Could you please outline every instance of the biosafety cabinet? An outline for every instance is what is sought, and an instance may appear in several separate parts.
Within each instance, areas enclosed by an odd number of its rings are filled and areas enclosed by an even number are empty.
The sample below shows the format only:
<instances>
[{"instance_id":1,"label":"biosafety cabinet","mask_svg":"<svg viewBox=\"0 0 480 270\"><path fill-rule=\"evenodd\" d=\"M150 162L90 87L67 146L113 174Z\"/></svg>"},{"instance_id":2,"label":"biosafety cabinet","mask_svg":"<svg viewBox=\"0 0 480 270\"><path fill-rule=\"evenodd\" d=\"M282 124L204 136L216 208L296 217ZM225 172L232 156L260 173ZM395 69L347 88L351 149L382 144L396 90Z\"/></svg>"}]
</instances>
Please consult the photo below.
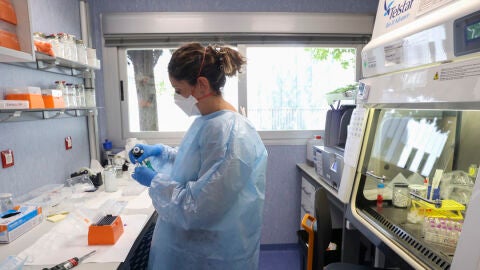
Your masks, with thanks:
<instances>
[{"instance_id":1,"label":"biosafety cabinet","mask_svg":"<svg viewBox=\"0 0 480 270\"><path fill-rule=\"evenodd\" d=\"M361 150L351 201L348 209L347 217L359 230L393 250L414 269L480 269L480 186L477 174L480 158L480 0L411 1L387 0L380 1L372 41L362 50L362 61L364 76L358 92L359 107L364 108L367 122L361 142Z\"/></svg>"}]
</instances>

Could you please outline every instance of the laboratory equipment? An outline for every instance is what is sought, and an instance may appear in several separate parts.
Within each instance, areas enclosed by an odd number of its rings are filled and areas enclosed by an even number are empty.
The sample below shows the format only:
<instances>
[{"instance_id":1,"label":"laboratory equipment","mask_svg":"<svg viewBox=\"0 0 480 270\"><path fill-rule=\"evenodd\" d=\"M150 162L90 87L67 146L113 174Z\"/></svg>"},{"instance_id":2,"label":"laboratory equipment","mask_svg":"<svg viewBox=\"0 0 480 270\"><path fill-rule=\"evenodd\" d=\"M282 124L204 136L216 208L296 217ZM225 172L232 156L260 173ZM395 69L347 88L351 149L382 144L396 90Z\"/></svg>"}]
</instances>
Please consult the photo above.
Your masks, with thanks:
<instances>
[{"instance_id":1,"label":"laboratory equipment","mask_svg":"<svg viewBox=\"0 0 480 270\"><path fill-rule=\"evenodd\" d=\"M321 178L324 181L338 192L339 187L341 182L344 162L343 152L341 149L323 146L313 146L314 156L314 166L317 173Z\"/></svg>"},{"instance_id":2,"label":"laboratory equipment","mask_svg":"<svg viewBox=\"0 0 480 270\"><path fill-rule=\"evenodd\" d=\"M63 270L70 269L78 265L78 264L94 254L97 251L95 250L94 250L89 253L79 258L78 257L74 257L53 267L51 268L43 268L43 270Z\"/></svg>"},{"instance_id":3,"label":"laboratory equipment","mask_svg":"<svg viewBox=\"0 0 480 270\"><path fill-rule=\"evenodd\" d=\"M365 132L368 111L361 107L353 108L349 106L346 113L342 113L337 119L337 129L330 129L325 135L331 138L329 144L325 141L325 146L314 146L314 164L316 172L319 176L320 180L333 189L331 193L345 205L349 202L355 178L356 167L358 162L362 145L362 138ZM327 135L330 131L337 135ZM332 145L332 140L335 143ZM345 128L338 128L343 126Z\"/></svg>"},{"instance_id":4,"label":"laboratory equipment","mask_svg":"<svg viewBox=\"0 0 480 270\"><path fill-rule=\"evenodd\" d=\"M468 175L469 167L480 160L478 119L480 119L479 71L480 63L480 1L459 0L455 1L408 1L408 8L398 9L397 5L385 6L383 1L379 3L372 39L362 50L363 78L359 85L368 93L358 97L359 106L367 111L366 131L362 139L360 158L356 173L351 202L347 209L347 219L378 247L387 247L394 252L414 269L478 269L478 229L480 225L480 197L474 195L480 188L479 181L473 181L468 185L458 185L455 197L438 196L438 187L450 190L445 178L454 171L461 171ZM398 202L385 198L381 211L377 210L374 194L377 185L385 175L385 193L395 187L392 179L400 173L408 178L412 207L395 207ZM422 181L412 181L416 179L433 179L428 188ZM445 240L449 244L438 244Z\"/></svg>"},{"instance_id":5,"label":"laboratory equipment","mask_svg":"<svg viewBox=\"0 0 480 270\"><path fill-rule=\"evenodd\" d=\"M407 183L395 183L394 185L392 197L392 204L396 207L405 208L409 206L410 204L410 200L409 187Z\"/></svg>"},{"instance_id":6,"label":"laboratory equipment","mask_svg":"<svg viewBox=\"0 0 480 270\"><path fill-rule=\"evenodd\" d=\"M381 211L383 207L384 203L385 189L385 185L383 179L378 182L377 185L377 195L376 202L377 210Z\"/></svg>"}]
</instances>

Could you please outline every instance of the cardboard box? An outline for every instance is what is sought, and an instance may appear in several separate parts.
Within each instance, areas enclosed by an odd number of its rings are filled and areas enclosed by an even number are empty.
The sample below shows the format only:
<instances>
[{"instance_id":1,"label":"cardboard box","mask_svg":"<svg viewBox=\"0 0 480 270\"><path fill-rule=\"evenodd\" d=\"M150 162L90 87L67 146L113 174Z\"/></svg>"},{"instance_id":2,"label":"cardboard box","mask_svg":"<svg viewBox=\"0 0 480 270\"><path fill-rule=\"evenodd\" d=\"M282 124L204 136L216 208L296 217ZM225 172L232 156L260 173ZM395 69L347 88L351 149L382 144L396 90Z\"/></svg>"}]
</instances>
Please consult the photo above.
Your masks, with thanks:
<instances>
[{"instance_id":1,"label":"cardboard box","mask_svg":"<svg viewBox=\"0 0 480 270\"><path fill-rule=\"evenodd\" d=\"M29 109L29 102L25 100L0 100L0 109Z\"/></svg>"},{"instance_id":2,"label":"cardboard box","mask_svg":"<svg viewBox=\"0 0 480 270\"><path fill-rule=\"evenodd\" d=\"M62 92L61 90L47 89L42 89L41 92L42 92L42 96L45 107L46 108L65 108L65 106Z\"/></svg>"},{"instance_id":3,"label":"cardboard box","mask_svg":"<svg viewBox=\"0 0 480 270\"><path fill-rule=\"evenodd\" d=\"M0 222L0 243L9 243L16 239L43 221L42 208L34 206L22 206L15 209L9 210L0 214L1 215Z\"/></svg>"}]
</instances>

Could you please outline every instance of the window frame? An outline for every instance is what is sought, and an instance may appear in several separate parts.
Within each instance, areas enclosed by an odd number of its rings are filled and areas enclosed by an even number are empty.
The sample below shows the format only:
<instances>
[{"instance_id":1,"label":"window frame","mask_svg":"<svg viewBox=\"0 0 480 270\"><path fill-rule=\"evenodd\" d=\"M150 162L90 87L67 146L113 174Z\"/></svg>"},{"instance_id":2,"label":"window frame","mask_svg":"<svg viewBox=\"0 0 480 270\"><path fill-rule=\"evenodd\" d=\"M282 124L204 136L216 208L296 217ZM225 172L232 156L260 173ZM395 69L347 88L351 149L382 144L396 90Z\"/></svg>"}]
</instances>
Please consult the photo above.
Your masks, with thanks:
<instances>
[{"instance_id":1,"label":"window frame","mask_svg":"<svg viewBox=\"0 0 480 270\"><path fill-rule=\"evenodd\" d=\"M139 132L132 132L130 131L128 110L129 106L127 97L120 103L121 113L122 139L131 138L136 138L150 141L154 140L160 142L167 142L171 144L178 145L185 132L155 132L151 131ZM258 131L264 143L269 144L293 145L304 144L307 139L319 134L323 134L324 130L287 130L283 131ZM237 48L242 55L246 55L247 47L276 46L280 47L285 46L291 47L296 46L300 47L304 46L313 47L344 47L355 48L357 57L356 62L356 80L360 79L361 65L358 61L361 56L361 50L364 45L358 44L290 44L284 43L280 44L253 44L237 44ZM118 64L120 80L124 82L123 85L124 96L128 97L128 83L124 83L127 81L127 62L126 51L130 49L146 49L169 48L169 46L144 46L140 47L118 47ZM247 74L244 72L239 74L238 79L238 106L237 111L241 107L248 109L247 98L248 93L247 86Z\"/></svg>"}]
</instances>

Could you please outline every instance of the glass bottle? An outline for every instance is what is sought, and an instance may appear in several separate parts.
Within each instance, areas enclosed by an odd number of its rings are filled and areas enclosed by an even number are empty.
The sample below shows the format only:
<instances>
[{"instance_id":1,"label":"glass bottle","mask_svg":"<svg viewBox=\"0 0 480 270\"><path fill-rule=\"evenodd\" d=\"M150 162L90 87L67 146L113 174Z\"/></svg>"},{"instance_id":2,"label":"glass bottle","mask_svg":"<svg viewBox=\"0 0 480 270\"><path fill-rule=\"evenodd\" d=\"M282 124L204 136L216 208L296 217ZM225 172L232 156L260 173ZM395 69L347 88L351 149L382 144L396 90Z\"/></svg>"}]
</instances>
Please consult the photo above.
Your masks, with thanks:
<instances>
[{"instance_id":1,"label":"glass bottle","mask_svg":"<svg viewBox=\"0 0 480 270\"><path fill-rule=\"evenodd\" d=\"M85 88L85 92L86 104L87 107L96 107L96 100L95 89L93 88Z\"/></svg>"}]
</instances>

